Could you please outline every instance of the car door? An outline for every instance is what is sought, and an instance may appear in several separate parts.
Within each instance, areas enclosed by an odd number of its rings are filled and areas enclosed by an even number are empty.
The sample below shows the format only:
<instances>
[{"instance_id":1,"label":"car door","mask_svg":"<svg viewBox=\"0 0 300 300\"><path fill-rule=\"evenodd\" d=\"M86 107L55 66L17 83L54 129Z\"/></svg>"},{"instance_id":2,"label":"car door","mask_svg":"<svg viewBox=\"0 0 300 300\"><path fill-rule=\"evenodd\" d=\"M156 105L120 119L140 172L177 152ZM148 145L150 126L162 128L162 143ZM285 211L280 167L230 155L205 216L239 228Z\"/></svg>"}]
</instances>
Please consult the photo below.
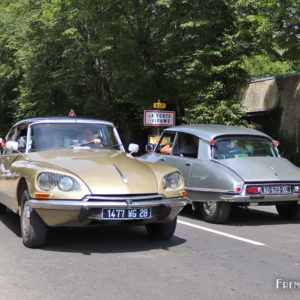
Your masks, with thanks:
<instances>
[{"instance_id":1,"label":"car door","mask_svg":"<svg viewBox=\"0 0 300 300\"><path fill-rule=\"evenodd\" d=\"M211 145L207 141L200 139L199 142L199 154L198 159L194 161L190 171L189 180L186 185L186 188L188 192L188 197L193 201L200 200L205 201L214 200L218 199L220 193L232 192L233 184L231 184L233 178L233 174L225 170L225 173L222 165L211 159Z\"/></svg>"},{"instance_id":2,"label":"car door","mask_svg":"<svg viewBox=\"0 0 300 300\"><path fill-rule=\"evenodd\" d=\"M6 142L13 141L17 141L19 145L19 152L13 152L7 148L5 148L2 156L0 156L0 202L2 203L14 211L16 211L17 207L16 196L17 186L20 175L13 167L12 169L12 165L20 156L20 152L25 152L26 147L27 133L27 126L22 126L13 128L9 133L7 137Z\"/></svg>"},{"instance_id":3,"label":"car door","mask_svg":"<svg viewBox=\"0 0 300 300\"><path fill-rule=\"evenodd\" d=\"M175 167L179 169L183 174L185 183L185 187L187 187L189 182L190 172L192 168L194 163L197 161L199 149L199 138L191 134L184 133L178 132L175 141L173 145L171 154L164 157L164 163Z\"/></svg>"},{"instance_id":4,"label":"car door","mask_svg":"<svg viewBox=\"0 0 300 300\"><path fill-rule=\"evenodd\" d=\"M161 163L165 164L166 158L171 155L172 151L172 148L176 138L176 132L174 131L167 131L165 130L162 134L157 145L156 146L154 151L146 154L139 158L143 161L148 162Z\"/></svg>"}]
</instances>

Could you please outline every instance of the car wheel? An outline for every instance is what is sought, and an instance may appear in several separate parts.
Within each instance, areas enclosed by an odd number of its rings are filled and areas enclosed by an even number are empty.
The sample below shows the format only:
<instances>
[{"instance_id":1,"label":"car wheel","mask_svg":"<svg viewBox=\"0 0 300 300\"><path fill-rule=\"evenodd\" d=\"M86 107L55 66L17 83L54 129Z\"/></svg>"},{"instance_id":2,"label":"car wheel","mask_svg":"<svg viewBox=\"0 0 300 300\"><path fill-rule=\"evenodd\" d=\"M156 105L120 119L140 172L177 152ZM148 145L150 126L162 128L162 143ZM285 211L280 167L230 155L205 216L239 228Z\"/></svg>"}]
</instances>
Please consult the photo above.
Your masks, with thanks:
<instances>
[{"instance_id":1,"label":"car wheel","mask_svg":"<svg viewBox=\"0 0 300 300\"><path fill-rule=\"evenodd\" d=\"M1 214L5 213L6 209L6 206L0 203L0 214Z\"/></svg>"},{"instance_id":2,"label":"car wheel","mask_svg":"<svg viewBox=\"0 0 300 300\"><path fill-rule=\"evenodd\" d=\"M287 204L280 204L276 205L276 208L278 213L281 218L288 220L295 220L300 219L300 205L296 203L289 203Z\"/></svg>"},{"instance_id":3,"label":"car wheel","mask_svg":"<svg viewBox=\"0 0 300 300\"><path fill-rule=\"evenodd\" d=\"M166 240L170 239L173 235L175 231L177 222L177 217L170 222L164 223L154 223L146 224L146 229L150 238L157 240Z\"/></svg>"},{"instance_id":4,"label":"car wheel","mask_svg":"<svg viewBox=\"0 0 300 300\"><path fill-rule=\"evenodd\" d=\"M26 188L23 192L21 199L21 213L20 217L21 229L23 244L28 247L31 248L39 247L44 245L46 241L47 237L48 228L39 216L36 211L30 210L26 203L29 199L29 194Z\"/></svg>"},{"instance_id":5,"label":"car wheel","mask_svg":"<svg viewBox=\"0 0 300 300\"><path fill-rule=\"evenodd\" d=\"M221 201L206 201L208 202L203 202L197 203L197 207L199 208L202 218L206 221L212 223L223 223L228 220L231 210L231 204Z\"/></svg>"}]
</instances>

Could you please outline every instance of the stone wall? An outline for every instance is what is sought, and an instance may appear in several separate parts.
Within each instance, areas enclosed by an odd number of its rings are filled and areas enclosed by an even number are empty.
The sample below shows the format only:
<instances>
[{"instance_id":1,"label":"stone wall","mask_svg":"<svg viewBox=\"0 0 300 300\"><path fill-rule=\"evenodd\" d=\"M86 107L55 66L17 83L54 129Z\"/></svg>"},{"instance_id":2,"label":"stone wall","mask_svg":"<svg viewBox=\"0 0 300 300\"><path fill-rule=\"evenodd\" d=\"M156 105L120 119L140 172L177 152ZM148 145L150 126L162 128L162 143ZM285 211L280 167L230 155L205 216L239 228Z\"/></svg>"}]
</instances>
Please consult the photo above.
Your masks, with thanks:
<instances>
[{"instance_id":1,"label":"stone wall","mask_svg":"<svg viewBox=\"0 0 300 300\"><path fill-rule=\"evenodd\" d=\"M245 85L240 89L238 97L243 100L243 102L247 112L249 115L262 114L268 115L268 113L277 107L281 107L282 111L279 122L280 126L279 131L287 136L296 138L296 144L299 144L300 140L300 132L299 134L300 126L300 73L283 76L275 77L258 80Z\"/></svg>"}]
</instances>

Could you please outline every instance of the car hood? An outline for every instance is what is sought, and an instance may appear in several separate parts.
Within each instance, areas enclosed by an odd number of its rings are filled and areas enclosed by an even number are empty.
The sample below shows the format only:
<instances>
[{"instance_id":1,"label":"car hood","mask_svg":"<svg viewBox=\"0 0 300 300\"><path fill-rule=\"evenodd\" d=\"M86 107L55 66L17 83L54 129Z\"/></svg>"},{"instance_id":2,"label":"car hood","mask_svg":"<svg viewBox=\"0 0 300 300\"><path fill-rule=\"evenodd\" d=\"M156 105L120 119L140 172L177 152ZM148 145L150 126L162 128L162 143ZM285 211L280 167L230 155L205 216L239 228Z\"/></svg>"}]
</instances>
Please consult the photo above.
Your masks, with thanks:
<instances>
[{"instance_id":1,"label":"car hood","mask_svg":"<svg viewBox=\"0 0 300 300\"><path fill-rule=\"evenodd\" d=\"M68 149L66 150L45 151L28 154L30 160L34 163L44 163L43 168L49 171L59 169L69 172L80 178L90 189L92 194L125 194L158 193L158 186L156 176L149 166L135 159L127 153L113 150L95 150L93 149L79 150Z\"/></svg>"},{"instance_id":2,"label":"car hood","mask_svg":"<svg viewBox=\"0 0 300 300\"><path fill-rule=\"evenodd\" d=\"M218 160L216 161L220 164L227 167L236 173L246 182L253 182L264 181L268 182L285 181L300 181L300 168L297 167L288 160L284 158L266 157L240 157L242 158L237 158Z\"/></svg>"}]
</instances>

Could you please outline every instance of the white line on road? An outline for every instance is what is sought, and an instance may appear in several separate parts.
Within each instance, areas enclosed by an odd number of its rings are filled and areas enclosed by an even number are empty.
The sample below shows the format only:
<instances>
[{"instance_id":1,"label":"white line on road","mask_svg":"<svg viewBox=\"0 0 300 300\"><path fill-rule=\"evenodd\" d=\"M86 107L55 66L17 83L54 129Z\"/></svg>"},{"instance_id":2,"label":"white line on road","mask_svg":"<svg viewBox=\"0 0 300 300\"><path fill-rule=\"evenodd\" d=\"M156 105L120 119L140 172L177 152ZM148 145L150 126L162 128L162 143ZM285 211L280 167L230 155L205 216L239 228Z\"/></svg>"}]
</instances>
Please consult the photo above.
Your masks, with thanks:
<instances>
[{"instance_id":1,"label":"white line on road","mask_svg":"<svg viewBox=\"0 0 300 300\"><path fill-rule=\"evenodd\" d=\"M260 242L255 241L237 236L229 234L219 231L215 230L202 226L197 225L183 221L179 220L177 222L181 224L195 228L213 233L227 237L245 242L255 245L260 246L265 246L265 244Z\"/></svg>"}]
</instances>

